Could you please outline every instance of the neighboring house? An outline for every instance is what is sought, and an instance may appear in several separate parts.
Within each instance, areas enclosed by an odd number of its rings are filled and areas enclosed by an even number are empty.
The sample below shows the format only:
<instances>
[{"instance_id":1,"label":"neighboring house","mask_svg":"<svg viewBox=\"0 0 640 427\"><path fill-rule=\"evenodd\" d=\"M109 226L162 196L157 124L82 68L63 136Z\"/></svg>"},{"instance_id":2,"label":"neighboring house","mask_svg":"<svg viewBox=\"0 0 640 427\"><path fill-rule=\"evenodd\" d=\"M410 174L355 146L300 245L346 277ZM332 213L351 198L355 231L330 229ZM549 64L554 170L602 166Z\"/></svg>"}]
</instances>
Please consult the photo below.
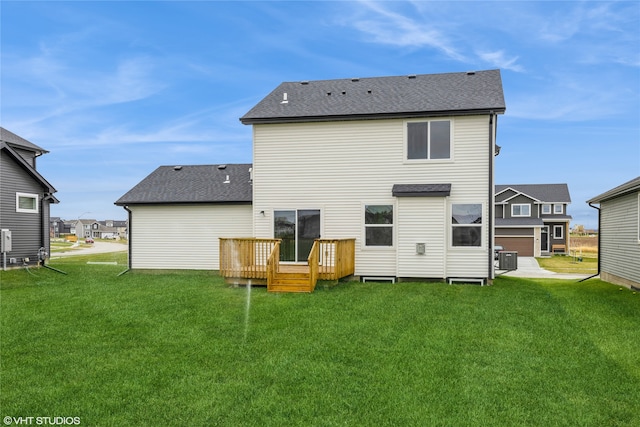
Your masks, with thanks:
<instances>
[{"instance_id":1,"label":"neighboring house","mask_svg":"<svg viewBox=\"0 0 640 427\"><path fill-rule=\"evenodd\" d=\"M570 230L569 224L572 217L566 213L571 200L567 184L527 184L523 185L496 185L495 196L495 244L503 246L506 251L517 251L519 256L533 256L538 257L555 253L569 253Z\"/></svg>"},{"instance_id":2,"label":"neighboring house","mask_svg":"<svg viewBox=\"0 0 640 427\"><path fill-rule=\"evenodd\" d=\"M595 197L586 202L590 205L599 204L599 259L599 271L601 279L608 282L640 290L640 177L636 178Z\"/></svg>"},{"instance_id":3,"label":"neighboring house","mask_svg":"<svg viewBox=\"0 0 640 427\"><path fill-rule=\"evenodd\" d=\"M129 212L129 269L190 269L219 270L219 237L246 237L252 234L252 214L251 205L252 189L251 164L231 164L227 165L161 166L116 201L116 205L122 206Z\"/></svg>"},{"instance_id":4,"label":"neighboring house","mask_svg":"<svg viewBox=\"0 0 640 427\"><path fill-rule=\"evenodd\" d=\"M103 221L99 221L100 225L104 227L101 231L105 238L127 238L128 228L127 221L117 220L107 220Z\"/></svg>"},{"instance_id":5,"label":"neighboring house","mask_svg":"<svg viewBox=\"0 0 640 427\"><path fill-rule=\"evenodd\" d=\"M38 256L42 247L48 254L50 249L50 227L49 220L51 203L59 203L53 195L57 190L36 170L36 158L48 151L7 130L0 127L0 228L11 232L11 251L6 252L7 264L34 264L39 261Z\"/></svg>"},{"instance_id":6,"label":"neighboring house","mask_svg":"<svg viewBox=\"0 0 640 427\"><path fill-rule=\"evenodd\" d=\"M415 279L473 279L488 282L494 277L493 246L494 157L496 153L497 115L505 113L505 104L499 70L473 72L293 82L282 83L239 120L253 127L254 179L252 216L254 237L282 239L281 261L296 263L305 261L314 238L337 239L355 238L355 275L364 278ZM133 221L131 228L135 248L136 225Z\"/></svg>"}]
</instances>

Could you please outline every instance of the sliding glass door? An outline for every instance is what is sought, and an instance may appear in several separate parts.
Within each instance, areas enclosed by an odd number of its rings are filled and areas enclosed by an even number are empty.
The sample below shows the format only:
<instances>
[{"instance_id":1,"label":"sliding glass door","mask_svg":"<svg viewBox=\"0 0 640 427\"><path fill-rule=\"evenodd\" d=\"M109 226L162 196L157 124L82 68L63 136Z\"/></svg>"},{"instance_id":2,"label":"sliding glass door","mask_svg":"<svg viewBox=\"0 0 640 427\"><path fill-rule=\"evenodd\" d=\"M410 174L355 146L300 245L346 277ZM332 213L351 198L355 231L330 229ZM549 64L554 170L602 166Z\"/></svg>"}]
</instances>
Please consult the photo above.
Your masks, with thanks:
<instances>
[{"instance_id":1,"label":"sliding glass door","mask_svg":"<svg viewBox=\"0 0 640 427\"><path fill-rule=\"evenodd\" d=\"M291 262L305 262L307 259L312 246L315 239L320 238L320 210L309 209L301 210L278 210L274 211L274 237L282 239L280 251L280 261Z\"/></svg>"}]
</instances>

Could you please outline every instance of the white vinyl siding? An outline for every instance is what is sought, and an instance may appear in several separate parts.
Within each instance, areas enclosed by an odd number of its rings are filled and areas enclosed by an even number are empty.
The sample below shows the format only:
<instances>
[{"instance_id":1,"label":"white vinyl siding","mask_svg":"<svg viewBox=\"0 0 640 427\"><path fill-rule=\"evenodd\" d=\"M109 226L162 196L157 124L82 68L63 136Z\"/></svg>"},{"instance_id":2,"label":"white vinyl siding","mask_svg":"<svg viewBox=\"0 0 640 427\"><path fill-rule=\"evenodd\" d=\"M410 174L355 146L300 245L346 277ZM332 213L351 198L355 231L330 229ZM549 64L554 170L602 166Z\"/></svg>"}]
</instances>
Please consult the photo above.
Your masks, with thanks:
<instances>
[{"instance_id":1,"label":"white vinyl siding","mask_svg":"<svg viewBox=\"0 0 640 427\"><path fill-rule=\"evenodd\" d=\"M401 119L331 122L254 125L254 233L256 237L273 238L272 217L274 208L297 208L311 206L323 209L323 238L356 238L356 275L377 276L398 276L397 249L406 243L396 240L394 248L364 248L365 225L362 211L364 204L398 206L391 190L394 184L413 183L451 183L451 194L447 199L451 203L465 203L488 200L489 151L488 140L489 116L466 116L451 119L453 160L409 163L405 161L405 135L406 121ZM448 257L447 266L453 266L454 275L465 277L486 277L488 257L485 226L482 246L483 250L463 248L445 251ZM440 227L448 228L448 220L443 216ZM486 201L483 205L483 218L488 218ZM420 232L420 224L414 229L402 235Z\"/></svg>"},{"instance_id":2,"label":"white vinyl siding","mask_svg":"<svg viewBox=\"0 0 640 427\"><path fill-rule=\"evenodd\" d=\"M639 234L638 227L640 203L639 199L640 195L636 193L623 196L600 203L601 217L600 243L601 271L640 284L640 245L638 241Z\"/></svg>"},{"instance_id":3,"label":"white vinyl siding","mask_svg":"<svg viewBox=\"0 0 640 427\"><path fill-rule=\"evenodd\" d=\"M442 225L446 218L447 209L445 197L403 197L398 199L398 248L397 253L398 277L439 278L446 279L446 253L448 230ZM425 254L417 254L416 244L425 243Z\"/></svg>"},{"instance_id":4,"label":"white vinyl siding","mask_svg":"<svg viewBox=\"0 0 640 427\"><path fill-rule=\"evenodd\" d=\"M130 228L131 250L131 269L180 269L213 270L219 269L219 237L250 237L252 228L251 221L252 213L250 205L231 205L199 204L197 205L146 205L130 206L132 217Z\"/></svg>"}]
</instances>

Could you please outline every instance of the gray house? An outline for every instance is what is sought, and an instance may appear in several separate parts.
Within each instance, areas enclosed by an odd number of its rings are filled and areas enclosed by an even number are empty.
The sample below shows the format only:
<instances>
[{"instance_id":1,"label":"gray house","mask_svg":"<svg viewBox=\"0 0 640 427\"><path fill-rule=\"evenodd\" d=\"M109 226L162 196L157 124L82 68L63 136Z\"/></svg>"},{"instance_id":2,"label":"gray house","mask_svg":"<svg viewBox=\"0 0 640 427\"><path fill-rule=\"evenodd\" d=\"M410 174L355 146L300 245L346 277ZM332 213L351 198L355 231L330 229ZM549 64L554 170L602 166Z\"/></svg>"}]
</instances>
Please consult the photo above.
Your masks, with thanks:
<instances>
[{"instance_id":1,"label":"gray house","mask_svg":"<svg viewBox=\"0 0 640 427\"><path fill-rule=\"evenodd\" d=\"M599 270L601 279L608 282L640 290L640 176L587 201L589 205L599 210ZM599 204L599 208L592 205Z\"/></svg>"},{"instance_id":2,"label":"gray house","mask_svg":"<svg viewBox=\"0 0 640 427\"><path fill-rule=\"evenodd\" d=\"M38 256L42 247L48 254L50 247L50 204L59 202L53 195L57 190L42 176L36 170L36 158L48 151L7 130L0 127L0 228L4 230L3 235L6 244L10 240L10 247L4 245L8 267L12 265L34 264L38 262Z\"/></svg>"},{"instance_id":3,"label":"gray house","mask_svg":"<svg viewBox=\"0 0 640 427\"><path fill-rule=\"evenodd\" d=\"M495 243L502 246L509 251L517 251L520 256L542 256L554 253L569 253L569 223L572 218L566 211L571 200L567 184L523 184L519 185L496 185L495 196Z\"/></svg>"},{"instance_id":4,"label":"gray house","mask_svg":"<svg viewBox=\"0 0 640 427\"><path fill-rule=\"evenodd\" d=\"M246 237L252 234L252 181L252 164L229 164L224 165L160 166L114 203L128 211L129 249L129 269L178 269L219 270L219 237Z\"/></svg>"}]
</instances>

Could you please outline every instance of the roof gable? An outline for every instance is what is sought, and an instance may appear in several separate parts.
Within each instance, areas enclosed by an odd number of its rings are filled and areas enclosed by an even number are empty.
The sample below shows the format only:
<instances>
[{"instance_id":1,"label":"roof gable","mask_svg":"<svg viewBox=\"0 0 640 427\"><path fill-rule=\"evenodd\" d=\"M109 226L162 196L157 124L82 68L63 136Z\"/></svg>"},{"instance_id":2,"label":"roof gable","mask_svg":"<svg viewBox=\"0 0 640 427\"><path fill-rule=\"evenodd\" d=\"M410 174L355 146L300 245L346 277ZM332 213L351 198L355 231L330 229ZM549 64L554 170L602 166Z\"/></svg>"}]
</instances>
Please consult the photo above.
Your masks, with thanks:
<instances>
[{"instance_id":1,"label":"roof gable","mask_svg":"<svg viewBox=\"0 0 640 427\"><path fill-rule=\"evenodd\" d=\"M504 193L506 194L510 190L520 194L524 195L541 203L571 203L571 200L567 184L519 184L515 185L495 185L496 199L501 199L500 196ZM505 202L509 199L506 199L501 202ZM513 195L509 198L515 197Z\"/></svg>"},{"instance_id":2,"label":"roof gable","mask_svg":"<svg viewBox=\"0 0 640 427\"><path fill-rule=\"evenodd\" d=\"M0 150L6 153L36 181L44 188L46 193L55 193L57 190L34 168L30 164L25 161L23 157L16 152L8 143L4 141L0 141ZM54 197L50 200L55 203L58 203L57 199Z\"/></svg>"},{"instance_id":3,"label":"roof gable","mask_svg":"<svg viewBox=\"0 0 640 427\"><path fill-rule=\"evenodd\" d=\"M13 133L4 128L0 127L0 141L6 143L11 146L19 147L36 153L39 155L41 154L48 153L48 151Z\"/></svg>"},{"instance_id":4,"label":"roof gable","mask_svg":"<svg viewBox=\"0 0 640 427\"><path fill-rule=\"evenodd\" d=\"M252 195L251 164L230 164L224 165L161 166L158 168L114 203L118 205L145 204L183 203L246 203L252 201Z\"/></svg>"},{"instance_id":5,"label":"roof gable","mask_svg":"<svg viewBox=\"0 0 640 427\"><path fill-rule=\"evenodd\" d=\"M283 82L240 119L243 124L292 122L299 121L318 121L397 117L418 117L457 114L504 113L505 105L500 73L499 69L487 71L366 78L292 82Z\"/></svg>"}]
</instances>

